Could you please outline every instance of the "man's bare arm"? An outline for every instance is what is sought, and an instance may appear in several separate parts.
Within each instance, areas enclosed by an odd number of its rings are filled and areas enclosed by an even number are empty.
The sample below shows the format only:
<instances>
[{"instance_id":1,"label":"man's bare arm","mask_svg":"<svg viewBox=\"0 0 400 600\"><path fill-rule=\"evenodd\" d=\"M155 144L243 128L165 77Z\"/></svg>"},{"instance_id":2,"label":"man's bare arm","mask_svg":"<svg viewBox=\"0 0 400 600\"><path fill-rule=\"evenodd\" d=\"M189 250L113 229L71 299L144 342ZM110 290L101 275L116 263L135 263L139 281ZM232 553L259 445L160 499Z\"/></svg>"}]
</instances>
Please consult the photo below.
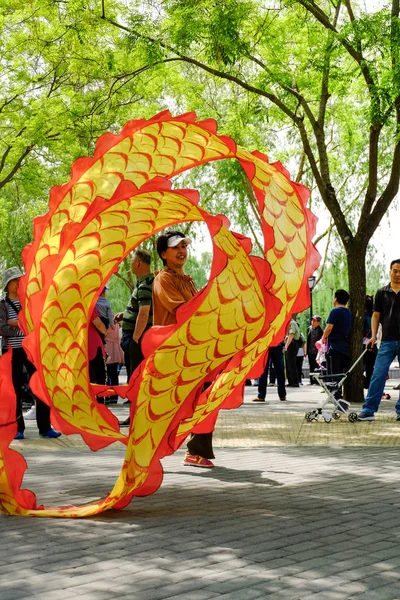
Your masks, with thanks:
<instances>
[{"instance_id":1,"label":"man's bare arm","mask_svg":"<svg viewBox=\"0 0 400 600\"><path fill-rule=\"evenodd\" d=\"M334 326L333 324L327 324L324 331L321 341L322 342L324 343L331 333Z\"/></svg>"},{"instance_id":2,"label":"man's bare arm","mask_svg":"<svg viewBox=\"0 0 400 600\"><path fill-rule=\"evenodd\" d=\"M367 342L366 346L371 348L375 345L376 341L377 333L380 321L380 313L378 312L373 312L373 313L371 321L371 329L372 335L371 339Z\"/></svg>"},{"instance_id":3,"label":"man's bare arm","mask_svg":"<svg viewBox=\"0 0 400 600\"><path fill-rule=\"evenodd\" d=\"M292 342L294 338L294 334L292 332L288 337L284 347L284 349L286 352L288 348Z\"/></svg>"}]
</instances>

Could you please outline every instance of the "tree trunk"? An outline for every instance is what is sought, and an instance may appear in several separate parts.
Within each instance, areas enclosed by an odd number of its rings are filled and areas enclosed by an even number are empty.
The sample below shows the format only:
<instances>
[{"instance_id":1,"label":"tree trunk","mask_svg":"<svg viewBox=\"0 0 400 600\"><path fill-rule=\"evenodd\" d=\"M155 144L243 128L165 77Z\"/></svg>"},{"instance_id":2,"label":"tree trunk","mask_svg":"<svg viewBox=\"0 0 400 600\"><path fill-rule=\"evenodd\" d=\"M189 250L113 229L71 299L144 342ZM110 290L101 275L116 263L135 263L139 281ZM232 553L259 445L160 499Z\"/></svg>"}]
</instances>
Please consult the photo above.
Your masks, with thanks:
<instances>
[{"instance_id":1,"label":"tree trunk","mask_svg":"<svg viewBox=\"0 0 400 600\"><path fill-rule=\"evenodd\" d=\"M354 243L347 247L347 255L349 286L349 292L350 296L349 307L352 313L353 321L350 342L350 365L353 365L363 350L363 329L364 313L366 290L366 246ZM345 395L348 401L352 403L363 403L364 399L363 386L363 361L360 361L353 371L350 374L345 383Z\"/></svg>"}]
</instances>

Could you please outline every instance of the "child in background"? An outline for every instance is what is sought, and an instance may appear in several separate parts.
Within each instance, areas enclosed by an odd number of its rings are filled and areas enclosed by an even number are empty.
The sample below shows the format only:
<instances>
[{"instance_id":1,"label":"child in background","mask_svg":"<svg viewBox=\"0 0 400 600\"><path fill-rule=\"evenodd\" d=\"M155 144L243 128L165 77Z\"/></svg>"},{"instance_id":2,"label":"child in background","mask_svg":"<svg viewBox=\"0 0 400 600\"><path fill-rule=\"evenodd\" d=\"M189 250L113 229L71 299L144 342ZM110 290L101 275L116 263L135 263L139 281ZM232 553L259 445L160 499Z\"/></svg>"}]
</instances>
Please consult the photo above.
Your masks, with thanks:
<instances>
[{"instance_id":1,"label":"child in background","mask_svg":"<svg viewBox=\"0 0 400 600\"><path fill-rule=\"evenodd\" d=\"M113 328L109 328L105 346L107 357L106 361L107 375L107 384L113 387L119 385L119 373L121 365L124 363L124 354L120 346L120 325L116 322ZM114 395L106 399L106 404L113 404L118 402L118 395Z\"/></svg>"}]
</instances>

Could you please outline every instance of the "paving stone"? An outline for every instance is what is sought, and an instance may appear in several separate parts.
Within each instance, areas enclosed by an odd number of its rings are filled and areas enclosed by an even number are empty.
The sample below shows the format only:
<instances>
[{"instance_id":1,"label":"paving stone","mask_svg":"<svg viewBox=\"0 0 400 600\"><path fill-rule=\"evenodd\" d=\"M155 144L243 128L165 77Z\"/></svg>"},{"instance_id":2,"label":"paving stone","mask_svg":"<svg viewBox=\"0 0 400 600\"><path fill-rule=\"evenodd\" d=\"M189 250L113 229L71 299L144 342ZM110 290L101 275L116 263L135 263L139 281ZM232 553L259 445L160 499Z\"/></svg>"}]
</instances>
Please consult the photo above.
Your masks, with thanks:
<instances>
[{"instance_id":1,"label":"paving stone","mask_svg":"<svg viewBox=\"0 0 400 600\"><path fill-rule=\"evenodd\" d=\"M0 517L0 600L40 599L50 600L127 598L137 600L247 600L262 598L293 600L392 600L400 597L400 559L398 514L399 508L400 457L397 447L388 447L386 431L392 426L385 409L371 429L362 425L350 430L348 422L304 424L303 404L320 402L321 396L306 388L314 400L293 392L292 399L285 408L272 398L269 412L259 410L250 402L237 411L222 411L216 429L216 468L208 472L182 467L183 449L163 461L165 472L163 484L155 495L135 499L124 511L112 511L91 519L75 520L29 519ZM123 449L116 445L96 453L88 452L75 436L61 438L63 444L43 445L34 433L34 424L28 423L27 443L18 445L28 460L29 468L24 479L24 487L31 487L44 504L82 503L106 494L113 486L123 460ZM114 413L122 416L125 410L117 408ZM293 431L297 426L299 435L294 440ZM239 449L236 439L243 441Z\"/></svg>"},{"instance_id":2,"label":"paving stone","mask_svg":"<svg viewBox=\"0 0 400 600\"><path fill-rule=\"evenodd\" d=\"M254 588L248 589L243 589L218 596L219 600L251 600L262 597L262 592Z\"/></svg>"}]
</instances>

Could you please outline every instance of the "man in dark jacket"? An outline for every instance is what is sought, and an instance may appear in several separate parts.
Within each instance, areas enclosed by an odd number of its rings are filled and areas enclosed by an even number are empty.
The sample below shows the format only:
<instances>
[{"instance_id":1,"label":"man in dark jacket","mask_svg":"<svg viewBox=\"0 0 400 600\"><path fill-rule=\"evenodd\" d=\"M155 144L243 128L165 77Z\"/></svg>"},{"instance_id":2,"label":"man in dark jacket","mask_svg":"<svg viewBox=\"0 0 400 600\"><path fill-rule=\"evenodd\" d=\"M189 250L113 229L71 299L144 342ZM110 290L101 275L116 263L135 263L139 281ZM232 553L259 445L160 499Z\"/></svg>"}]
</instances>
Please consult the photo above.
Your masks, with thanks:
<instances>
[{"instance_id":1,"label":"man in dark jacket","mask_svg":"<svg viewBox=\"0 0 400 600\"><path fill-rule=\"evenodd\" d=\"M377 291L374 302L374 310L371 322L372 337L366 344L367 348L373 348L376 342L379 324L382 324L382 339L376 359L366 399L358 418L361 421L374 421L374 413L378 410L384 389L387 375L392 361L397 357L400 361L400 259L395 259L390 266L390 283ZM396 404L395 409L398 421L400 421L400 399Z\"/></svg>"},{"instance_id":2,"label":"man in dark jacket","mask_svg":"<svg viewBox=\"0 0 400 600\"><path fill-rule=\"evenodd\" d=\"M316 348L315 343L321 339L323 335L323 330L321 326L322 317L318 315L314 315L311 320L311 326L309 327L307 332L306 353L308 357L310 374L310 381L310 385L319 385L315 379L311 374L318 369L318 365L316 361L316 357L318 353L318 349Z\"/></svg>"}]
</instances>

